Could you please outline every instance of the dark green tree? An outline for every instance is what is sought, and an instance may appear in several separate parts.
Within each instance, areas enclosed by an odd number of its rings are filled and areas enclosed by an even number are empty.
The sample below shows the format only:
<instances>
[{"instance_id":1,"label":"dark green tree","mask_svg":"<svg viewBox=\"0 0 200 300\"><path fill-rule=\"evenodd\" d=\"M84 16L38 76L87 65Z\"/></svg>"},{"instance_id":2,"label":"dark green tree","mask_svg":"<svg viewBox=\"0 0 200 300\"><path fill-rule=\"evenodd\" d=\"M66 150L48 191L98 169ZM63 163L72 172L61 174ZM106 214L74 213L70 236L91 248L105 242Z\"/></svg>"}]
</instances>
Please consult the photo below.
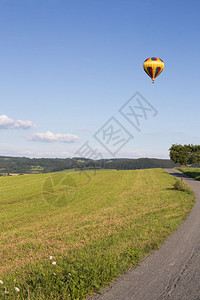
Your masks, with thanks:
<instances>
[{"instance_id":1,"label":"dark green tree","mask_svg":"<svg viewBox=\"0 0 200 300\"><path fill-rule=\"evenodd\" d=\"M182 165L186 165L188 162L188 150L184 144L184 146L179 144L173 144L169 150L170 152L170 158L176 163L180 163Z\"/></svg>"},{"instance_id":2,"label":"dark green tree","mask_svg":"<svg viewBox=\"0 0 200 300\"><path fill-rule=\"evenodd\" d=\"M176 163L180 163L182 166L187 164L198 163L200 162L200 145L196 145L190 144L186 145L177 144L173 144L169 150L170 152L170 158Z\"/></svg>"}]
</instances>

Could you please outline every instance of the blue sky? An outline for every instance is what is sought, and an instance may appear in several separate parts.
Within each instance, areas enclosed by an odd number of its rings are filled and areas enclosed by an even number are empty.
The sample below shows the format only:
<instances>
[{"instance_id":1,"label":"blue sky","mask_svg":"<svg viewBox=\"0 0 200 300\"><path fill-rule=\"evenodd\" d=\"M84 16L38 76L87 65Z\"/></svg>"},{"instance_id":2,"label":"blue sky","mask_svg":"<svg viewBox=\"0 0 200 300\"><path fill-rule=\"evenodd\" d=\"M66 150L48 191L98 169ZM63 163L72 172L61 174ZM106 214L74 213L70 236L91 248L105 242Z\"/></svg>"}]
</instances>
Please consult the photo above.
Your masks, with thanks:
<instances>
[{"instance_id":1,"label":"blue sky","mask_svg":"<svg viewBox=\"0 0 200 300\"><path fill-rule=\"evenodd\" d=\"M199 144L200 139L199 126L199 114L200 110L199 91L200 76L199 71L200 30L199 1L167 1L85 0L20 0L16 1L0 0L0 104L0 155L36 157L72 157L77 155L85 143L104 157L127 157L131 158L146 157L168 158L168 150L172 143L188 143ZM146 119L141 117L140 132L135 129L130 122L120 114L119 109L138 91L158 113L154 117L151 111ZM108 140L102 138L102 144L95 136L112 116L133 138L123 143L113 151L110 147ZM161 57L165 63L165 69L153 85L149 77L144 73L142 65L144 60L152 56ZM118 130L113 122L113 130Z\"/></svg>"}]
</instances>

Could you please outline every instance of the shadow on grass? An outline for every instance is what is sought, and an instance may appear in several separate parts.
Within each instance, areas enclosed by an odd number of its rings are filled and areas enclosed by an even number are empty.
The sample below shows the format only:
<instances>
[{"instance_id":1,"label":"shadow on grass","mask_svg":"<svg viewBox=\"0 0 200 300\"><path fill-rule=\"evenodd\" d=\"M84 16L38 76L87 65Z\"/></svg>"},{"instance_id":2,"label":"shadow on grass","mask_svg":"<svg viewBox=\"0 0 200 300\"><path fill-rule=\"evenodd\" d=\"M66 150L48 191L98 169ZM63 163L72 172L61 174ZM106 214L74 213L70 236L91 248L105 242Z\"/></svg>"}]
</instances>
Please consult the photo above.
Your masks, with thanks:
<instances>
[{"instance_id":1,"label":"shadow on grass","mask_svg":"<svg viewBox=\"0 0 200 300\"><path fill-rule=\"evenodd\" d=\"M169 171L167 172L168 174L178 178L184 178L188 180L192 180L195 178L189 174L191 174L191 172L186 173L188 172L181 173L183 172L176 170L172 170L174 171ZM162 173L166 173L166 171L165 171ZM199 181L200 179L200 178L199 176ZM200 176L200 172L199 175Z\"/></svg>"},{"instance_id":2,"label":"shadow on grass","mask_svg":"<svg viewBox=\"0 0 200 300\"><path fill-rule=\"evenodd\" d=\"M187 194L191 194L191 191L186 187L187 188L183 189L178 190L178 191L182 192L186 192ZM166 188L166 190L173 191L177 191L177 190L174 186L173 188Z\"/></svg>"},{"instance_id":3,"label":"shadow on grass","mask_svg":"<svg viewBox=\"0 0 200 300\"><path fill-rule=\"evenodd\" d=\"M186 171L183 173L193 178L195 178L195 179L200 181L200 172L196 171L197 172Z\"/></svg>"}]
</instances>

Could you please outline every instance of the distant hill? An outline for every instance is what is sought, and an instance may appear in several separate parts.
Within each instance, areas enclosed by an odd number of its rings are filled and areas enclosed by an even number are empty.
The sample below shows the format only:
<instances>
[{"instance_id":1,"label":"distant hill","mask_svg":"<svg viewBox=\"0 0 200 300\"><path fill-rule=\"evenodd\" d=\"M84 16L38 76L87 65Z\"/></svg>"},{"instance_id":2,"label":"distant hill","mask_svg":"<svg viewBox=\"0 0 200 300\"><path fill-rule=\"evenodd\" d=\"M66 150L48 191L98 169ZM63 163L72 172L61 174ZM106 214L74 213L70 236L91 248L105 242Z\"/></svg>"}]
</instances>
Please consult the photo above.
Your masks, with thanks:
<instances>
[{"instance_id":1,"label":"distant hill","mask_svg":"<svg viewBox=\"0 0 200 300\"><path fill-rule=\"evenodd\" d=\"M168 159L143 158L135 159L119 158L115 159L111 159L93 160L85 158L78 157L62 159L58 158L34 158L18 157L0 156L0 174L17 173L25 174L44 173L53 172L66 170L71 169L79 170L80 169L106 169L129 170L137 169L156 168L169 168L177 166L172 160Z\"/></svg>"}]
</instances>

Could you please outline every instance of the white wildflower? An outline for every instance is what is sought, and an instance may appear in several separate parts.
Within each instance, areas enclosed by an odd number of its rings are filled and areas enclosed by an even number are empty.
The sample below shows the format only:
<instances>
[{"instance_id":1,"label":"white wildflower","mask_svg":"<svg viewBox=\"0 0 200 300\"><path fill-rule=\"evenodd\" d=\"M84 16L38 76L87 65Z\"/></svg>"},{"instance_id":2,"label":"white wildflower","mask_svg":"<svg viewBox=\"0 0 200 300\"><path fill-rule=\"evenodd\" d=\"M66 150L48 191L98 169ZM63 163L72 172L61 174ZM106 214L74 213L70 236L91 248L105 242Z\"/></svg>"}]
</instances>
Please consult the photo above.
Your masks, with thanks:
<instances>
[{"instance_id":1,"label":"white wildflower","mask_svg":"<svg viewBox=\"0 0 200 300\"><path fill-rule=\"evenodd\" d=\"M15 287L16 292L19 292L21 290L17 287Z\"/></svg>"},{"instance_id":2,"label":"white wildflower","mask_svg":"<svg viewBox=\"0 0 200 300\"><path fill-rule=\"evenodd\" d=\"M56 276L56 273L54 273L52 274Z\"/></svg>"},{"instance_id":3,"label":"white wildflower","mask_svg":"<svg viewBox=\"0 0 200 300\"><path fill-rule=\"evenodd\" d=\"M53 260L52 265L56 265L56 262L54 261Z\"/></svg>"},{"instance_id":4,"label":"white wildflower","mask_svg":"<svg viewBox=\"0 0 200 300\"><path fill-rule=\"evenodd\" d=\"M0 280L0 284L3 284L3 282L4 281Z\"/></svg>"},{"instance_id":5,"label":"white wildflower","mask_svg":"<svg viewBox=\"0 0 200 300\"><path fill-rule=\"evenodd\" d=\"M50 256L49 259L52 260L53 258L53 256Z\"/></svg>"}]
</instances>

